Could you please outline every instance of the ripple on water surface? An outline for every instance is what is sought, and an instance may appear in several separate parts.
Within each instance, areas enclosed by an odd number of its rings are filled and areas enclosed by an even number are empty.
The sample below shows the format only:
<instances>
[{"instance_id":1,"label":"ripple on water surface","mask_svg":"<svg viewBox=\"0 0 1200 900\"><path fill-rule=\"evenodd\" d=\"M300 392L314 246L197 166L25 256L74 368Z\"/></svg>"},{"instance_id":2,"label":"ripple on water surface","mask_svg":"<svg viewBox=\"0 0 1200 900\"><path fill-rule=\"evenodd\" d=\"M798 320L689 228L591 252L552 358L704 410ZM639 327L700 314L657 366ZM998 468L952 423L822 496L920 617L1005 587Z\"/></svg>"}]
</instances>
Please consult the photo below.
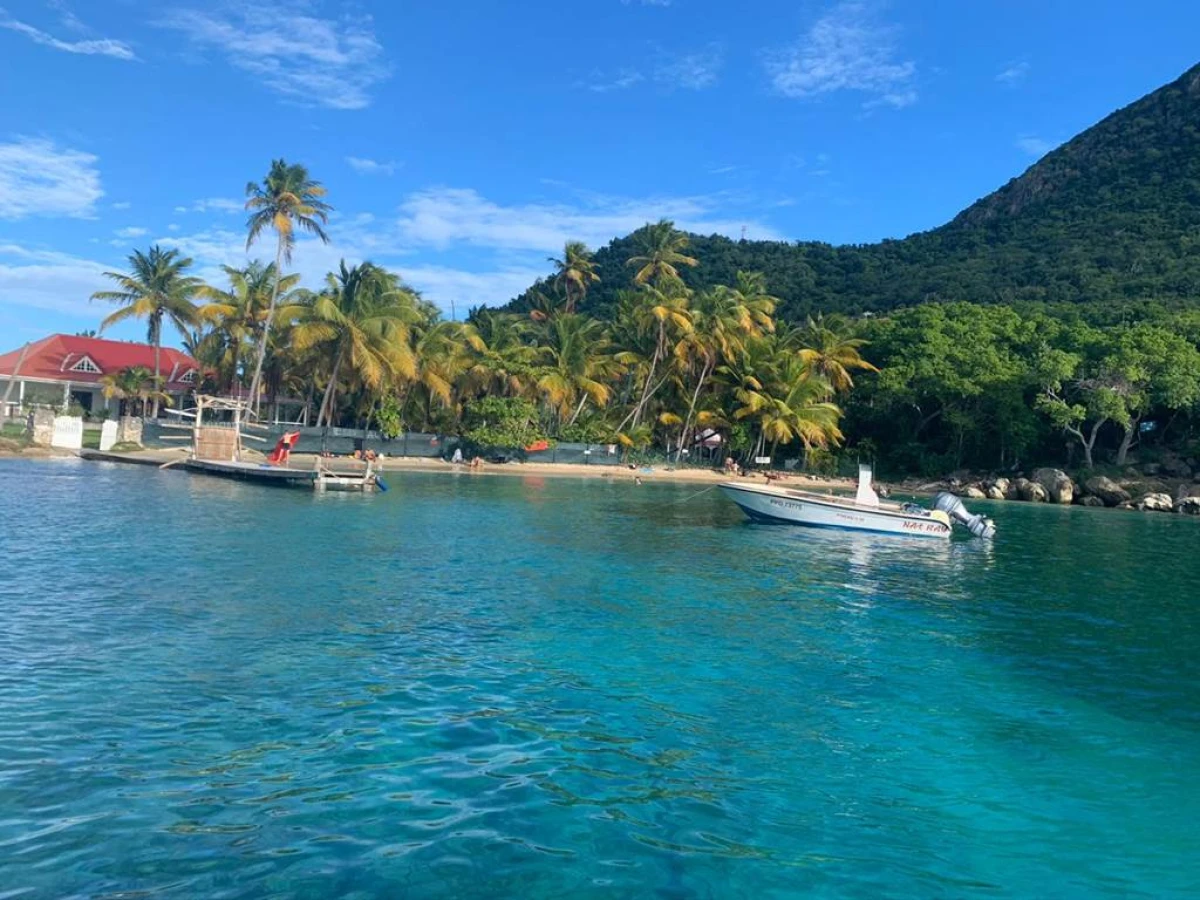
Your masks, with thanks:
<instances>
[{"instance_id":1,"label":"ripple on water surface","mask_svg":"<svg viewBox=\"0 0 1200 900\"><path fill-rule=\"evenodd\" d=\"M1200 762L1200 645L1188 568L1200 535L1193 521L1091 510L997 505L998 541L945 543L750 526L714 492L624 482L396 475L392 492L375 497L315 496L164 472L65 462L0 461L0 896L662 896L1047 896L1195 896L1200 796L1190 782Z\"/></svg>"}]
</instances>

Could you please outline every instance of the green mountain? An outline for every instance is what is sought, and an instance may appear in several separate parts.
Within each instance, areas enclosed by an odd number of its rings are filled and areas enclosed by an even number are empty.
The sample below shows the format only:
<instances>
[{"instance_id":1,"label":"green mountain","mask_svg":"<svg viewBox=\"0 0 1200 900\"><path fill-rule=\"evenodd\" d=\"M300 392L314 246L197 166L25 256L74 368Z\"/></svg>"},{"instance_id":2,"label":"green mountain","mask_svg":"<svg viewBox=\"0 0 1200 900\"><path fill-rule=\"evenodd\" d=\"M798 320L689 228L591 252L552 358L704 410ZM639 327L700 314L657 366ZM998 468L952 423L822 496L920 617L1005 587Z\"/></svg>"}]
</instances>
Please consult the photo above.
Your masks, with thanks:
<instances>
[{"instance_id":1,"label":"green mountain","mask_svg":"<svg viewBox=\"0 0 1200 900\"><path fill-rule=\"evenodd\" d=\"M1185 301L1200 297L1200 64L1176 80L1111 115L1044 157L1027 171L935 230L869 245L735 241L719 236L692 236L691 251L701 264L684 274L692 288L731 282L738 269L764 271L772 292L783 300L780 317L795 321L814 311L854 313L887 310L933 300L981 302L1120 303L1132 300ZM602 316L614 309L616 291L628 285L629 273L623 262L634 252L632 236L615 240L595 254L602 281L593 287L583 310ZM512 304L519 310L527 305L528 291Z\"/></svg>"}]
</instances>

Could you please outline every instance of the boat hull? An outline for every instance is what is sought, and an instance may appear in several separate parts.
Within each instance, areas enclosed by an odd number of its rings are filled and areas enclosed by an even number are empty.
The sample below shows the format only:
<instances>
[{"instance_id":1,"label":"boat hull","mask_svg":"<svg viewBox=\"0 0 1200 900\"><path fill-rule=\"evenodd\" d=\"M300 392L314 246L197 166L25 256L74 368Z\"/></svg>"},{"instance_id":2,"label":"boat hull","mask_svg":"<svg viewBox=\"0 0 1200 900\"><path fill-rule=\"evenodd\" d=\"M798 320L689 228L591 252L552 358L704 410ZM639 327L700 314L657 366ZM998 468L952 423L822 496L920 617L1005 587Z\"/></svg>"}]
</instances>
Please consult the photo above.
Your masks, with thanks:
<instances>
[{"instance_id":1,"label":"boat hull","mask_svg":"<svg viewBox=\"0 0 1200 900\"><path fill-rule=\"evenodd\" d=\"M945 522L922 513L912 514L897 510L866 508L847 501L828 499L815 495L749 485L723 484L719 488L754 521L782 524L841 529L945 539L950 537L951 527Z\"/></svg>"}]
</instances>

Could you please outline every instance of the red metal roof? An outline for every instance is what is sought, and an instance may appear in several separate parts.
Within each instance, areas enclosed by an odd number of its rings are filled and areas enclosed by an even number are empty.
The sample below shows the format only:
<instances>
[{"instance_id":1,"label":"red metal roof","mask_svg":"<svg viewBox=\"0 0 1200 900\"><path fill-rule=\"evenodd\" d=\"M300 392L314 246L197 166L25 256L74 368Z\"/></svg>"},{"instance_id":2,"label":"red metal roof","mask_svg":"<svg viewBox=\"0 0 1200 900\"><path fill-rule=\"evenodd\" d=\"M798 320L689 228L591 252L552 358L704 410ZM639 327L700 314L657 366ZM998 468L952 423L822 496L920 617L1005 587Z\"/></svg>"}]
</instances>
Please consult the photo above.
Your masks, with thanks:
<instances>
[{"instance_id":1,"label":"red metal roof","mask_svg":"<svg viewBox=\"0 0 1200 900\"><path fill-rule=\"evenodd\" d=\"M98 383L101 377L134 366L142 366L154 371L154 349L151 345L61 334L55 334L31 344L16 377L70 382L79 384ZM160 372L166 381L166 389L184 390L192 386L190 382L180 381L188 371L200 372L198 363L186 354L173 348L163 347L160 354ZM21 347L0 356L0 376L12 375L21 355ZM74 370L85 358L100 372Z\"/></svg>"}]
</instances>

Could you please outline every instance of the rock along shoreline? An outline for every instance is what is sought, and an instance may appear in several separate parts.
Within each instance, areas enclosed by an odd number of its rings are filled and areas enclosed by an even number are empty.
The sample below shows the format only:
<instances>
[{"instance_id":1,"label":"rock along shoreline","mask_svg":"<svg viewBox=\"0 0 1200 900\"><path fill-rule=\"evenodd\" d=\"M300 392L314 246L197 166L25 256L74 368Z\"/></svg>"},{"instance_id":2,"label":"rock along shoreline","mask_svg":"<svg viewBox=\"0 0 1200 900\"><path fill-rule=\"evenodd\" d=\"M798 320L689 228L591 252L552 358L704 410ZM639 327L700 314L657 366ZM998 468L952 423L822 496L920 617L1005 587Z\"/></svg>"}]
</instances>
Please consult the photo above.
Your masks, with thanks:
<instances>
[{"instance_id":1,"label":"rock along shoreline","mask_svg":"<svg viewBox=\"0 0 1200 900\"><path fill-rule=\"evenodd\" d=\"M1200 481L1192 480L1191 470L1184 466L1175 477L1161 477L1158 471L1134 474L1118 480L1102 475L1092 475L1076 480L1060 469L1046 467L1034 469L1028 476L1007 477L1001 476L973 477L966 473L956 473L943 480L918 483L911 479L901 483L898 490L928 493L947 490L967 499L1026 502L1173 513L1200 516Z\"/></svg>"}]
</instances>

